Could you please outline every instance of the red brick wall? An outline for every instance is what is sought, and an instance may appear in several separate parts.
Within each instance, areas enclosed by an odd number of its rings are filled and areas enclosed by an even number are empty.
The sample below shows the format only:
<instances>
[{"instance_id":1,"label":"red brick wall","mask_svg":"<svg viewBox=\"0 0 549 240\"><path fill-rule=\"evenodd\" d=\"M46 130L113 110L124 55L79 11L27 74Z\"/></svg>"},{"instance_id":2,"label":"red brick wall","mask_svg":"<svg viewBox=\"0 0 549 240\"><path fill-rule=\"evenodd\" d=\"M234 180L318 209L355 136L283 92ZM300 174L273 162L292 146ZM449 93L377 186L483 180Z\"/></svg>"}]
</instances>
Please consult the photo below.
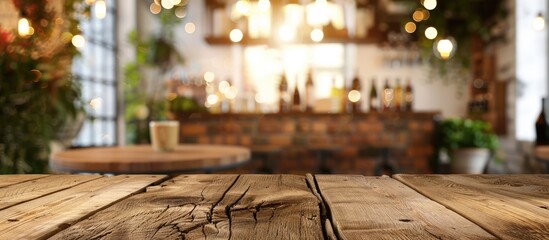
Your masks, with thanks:
<instances>
[{"instance_id":1,"label":"red brick wall","mask_svg":"<svg viewBox=\"0 0 549 240\"><path fill-rule=\"evenodd\" d=\"M419 112L421 113L370 113L350 115L344 114L209 114L202 115L179 116L181 131L180 141L184 143L225 144L239 145L251 147L258 145L268 145L279 146L283 148L283 152L280 157L276 156L274 160L277 173L297 173L316 172L318 166L316 156L307 148L318 144L339 146L340 150L327 162L333 173L373 175L375 166L381 161L381 149L388 148L390 161L396 168L398 173L433 173L429 163L433 155L434 119L439 113ZM262 164L253 158L251 162L236 171L238 172L253 172Z\"/></svg>"}]
</instances>

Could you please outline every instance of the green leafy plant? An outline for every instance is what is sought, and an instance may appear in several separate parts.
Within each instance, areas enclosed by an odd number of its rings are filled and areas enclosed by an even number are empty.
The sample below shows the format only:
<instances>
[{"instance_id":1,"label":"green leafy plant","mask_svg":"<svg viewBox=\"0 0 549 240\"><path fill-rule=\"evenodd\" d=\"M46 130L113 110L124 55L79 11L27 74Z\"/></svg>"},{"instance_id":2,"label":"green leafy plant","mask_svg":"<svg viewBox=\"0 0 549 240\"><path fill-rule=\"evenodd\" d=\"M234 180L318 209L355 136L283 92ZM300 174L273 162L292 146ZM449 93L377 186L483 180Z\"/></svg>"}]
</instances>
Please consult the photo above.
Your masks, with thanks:
<instances>
[{"instance_id":1,"label":"green leafy plant","mask_svg":"<svg viewBox=\"0 0 549 240\"><path fill-rule=\"evenodd\" d=\"M57 140L59 131L64 127L65 123L84 110L80 96L80 86L74 81L70 71L71 62L73 57L79 53L71 43L72 36L80 33L78 26L79 21L77 17L88 12L89 6L78 0L65 0L61 11L53 7L48 0L13 0L13 4L22 16L26 16L34 30L34 34L27 36L19 36L16 29L4 29L0 24L0 173L43 173L47 171L49 144L52 140Z\"/></svg>"},{"instance_id":2,"label":"green leafy plant","mask_svg":"<svg viewBox=\"0 0 549 240\"><path fill-rule=\"evenodd\" d=\"M124 82L126 137L126 141L131 144L136 144L148 143L149 139L149 131L148 122L152 120L159 120L166 119L169 110L168 101L166 94L166 85L159 76L165 75L175 65L184 61L183 57L177 50L173 43L174 30L176 25L183 20L175 15L176 8L171 9L163 9L157 16L161 26L160 32L154 35L143 37L135 30L128 34L129 43L136 49L136 60L128 63L124 67L124 73L125 77ZM145 76L150 76L147 72L154 72L155 79L150 79ZM177 8L186 7L184 6L178 6Z\"/></svg>"},{"instance_id":3,"label":"green leafy plant","mask_svg":"<svg viewBox=\"0 0 549 240\"><path fill-rule=\"evenodd\" d=\"M491 125L484 121L480 120L460 119L456 118L454 119L448 119L441 122L440 127L440 132L441 148L446 150L449 153L456 149L465 148L488 148L493 154L499 145L497 136L492 132Z\"/></svg>"}]
</instances>

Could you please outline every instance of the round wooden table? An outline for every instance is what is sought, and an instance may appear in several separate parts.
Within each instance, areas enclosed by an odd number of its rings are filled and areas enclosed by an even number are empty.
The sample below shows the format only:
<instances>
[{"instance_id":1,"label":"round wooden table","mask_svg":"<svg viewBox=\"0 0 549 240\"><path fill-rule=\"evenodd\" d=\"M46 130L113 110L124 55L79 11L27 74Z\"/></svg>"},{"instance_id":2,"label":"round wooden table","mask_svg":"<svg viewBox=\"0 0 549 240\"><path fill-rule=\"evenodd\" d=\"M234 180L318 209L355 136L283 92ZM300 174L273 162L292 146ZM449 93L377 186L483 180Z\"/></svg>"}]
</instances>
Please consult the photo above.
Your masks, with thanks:
<instances>
[{"instance_id":1,"label":"round wooden table","mask_svg":"<svg viewBox=\"0 0 549 240\"><path fill-rule=\"evenodd\" d=\"M171 152L155 152L150 145L91 148L64 151L53 154L50 160L50 166L53 170L73 173L77 172L96 173L129 174L156 173L174 173L200 171L210 172L210 171L233 168L242 164L250 160L250 150L246 148L237 146L213 145L189 144L183 144L176 147L175 151Z\"/></svg>"}]
</instances>

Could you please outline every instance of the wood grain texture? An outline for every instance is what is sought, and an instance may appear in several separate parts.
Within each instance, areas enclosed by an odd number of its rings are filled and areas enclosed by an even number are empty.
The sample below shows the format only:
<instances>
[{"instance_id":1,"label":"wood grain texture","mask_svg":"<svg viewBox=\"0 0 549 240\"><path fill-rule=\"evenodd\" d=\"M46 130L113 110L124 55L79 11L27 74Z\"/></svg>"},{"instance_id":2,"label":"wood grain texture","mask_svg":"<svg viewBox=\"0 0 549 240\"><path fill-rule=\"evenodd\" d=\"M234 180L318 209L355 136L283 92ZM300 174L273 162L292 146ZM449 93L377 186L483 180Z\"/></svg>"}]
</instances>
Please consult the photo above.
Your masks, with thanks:
<instances>
[{"instance_id":1,"label":"wood grain texture","mask_svg":"<svg viewBox=\"0 0 549 240\"><path fill-rule=\"evenodd\" d=\"M0 188L7 186L24 182L35 179L42 178L47 176L49 175L31 174L26 175L23 174L19 175L0 175Z\"/></svg>"},{"instance_id":2,"label":"wood grain texture","mask_svg":"<svg viewBox=\"0 0 549 240\"><path fill-rule=\"evenodd\" d=\"M217 219L226 224L227 228L222 228L215 236L227 239L322 239L323 237L319 205L319 200L311 192L307 185L305 177L292 175L241 175L233 187L228 191L223 199L213 210L213 220Z\"/></svg>"},{"instance_id":3,"label":"wood grain texture","mask_svg":"<svg viewBox=\"0 0 549 240\"><path fill-rule=\"evenodd\" d=\"M27 201L34 199L65 189L67 189L76 185L102 177L98 175L53 175L42 178L35 179L17 184L4 187L0 189L0 210Z\"/></svg>"},{"instance_id":4,"label":"wood grain texture","mask_svg":"<svg viewBox=\"0 0 549 240\"><path fill-rule=\"evenodd\" d=\"M504 239L549 239L549 191L549 175L398 175L394 177L430 198L442 204L469 219L498 237Z\"/></svg>"},{"instance_id":5,"label":"wood grain texture","mask_svg":"<svg viewBox=\"0 0 549 240\"><path fill-rule=\"evenodd\" d=\"M89 148L64 151L53 154L49 165L54 169L59 171L80 172L115 173L133 174L138 173L166 173L224 168L244 163L250 159L250 150L244 147L216 145L196 145L189 144L177 146L174 152L156 152L148 145L111 147L99 148Z\"/></svg>"},{"instance_id":6,"label":"wood grain texture","mask_svg":"<svg viewBox=\"0 0 549 240\"><path fill-rule=\"evenodd\" d=\"M92 238L111 239L323 239L319 218L318 200L307 188L304 177L280 175L183 175L149 189L145 193L132 196L57 234L51 239L88 239Z\"/></svg>"},{"instance_id":7,"label":"wood grain texture","mask_svg":"<svg viewBox=\"0 0 549 240\"><path fill-rule=\"evenodd\" d=\"M184 175L169 180L157 186L148 188L147 192L133 196L112 206L69 228L52 237L52 239L90 239L94 238L109 239L191 239L204 238L206 232L216 232L221 223L212 220L212 207L219 203L228 189L235 183L238 175Z\"/></svg>"},{"instance_id":8,"label":"wood grain texture","mask_svg":"<svg viewBox=\"0 0 549 240\"><path fill-rule=\"evenodd\" d=\"M327 205L336 234L341 239L494 239L496 238L473 223L437 203L432 201L401 183L386 176L380 177L348 176L338 175L316 175L315 177L321 194Z\"/></svg>"},{"instance_id":9,"label":"wood grain texture","mask_svg":"<svg viewBox=\"0 0 549 240\"><path fill-rule=\"evenodd\" d=\"M31 239L44 238L49 236L108 206L113 203L142 190L147 186L164 178L166 176L146 176L134 175L130 176L120 175L113 177L103 177L77 185L73 187L4 209L0 211L0 239ZM80 176L87 179L89 176Z\"/></svg>"}]
</instances>

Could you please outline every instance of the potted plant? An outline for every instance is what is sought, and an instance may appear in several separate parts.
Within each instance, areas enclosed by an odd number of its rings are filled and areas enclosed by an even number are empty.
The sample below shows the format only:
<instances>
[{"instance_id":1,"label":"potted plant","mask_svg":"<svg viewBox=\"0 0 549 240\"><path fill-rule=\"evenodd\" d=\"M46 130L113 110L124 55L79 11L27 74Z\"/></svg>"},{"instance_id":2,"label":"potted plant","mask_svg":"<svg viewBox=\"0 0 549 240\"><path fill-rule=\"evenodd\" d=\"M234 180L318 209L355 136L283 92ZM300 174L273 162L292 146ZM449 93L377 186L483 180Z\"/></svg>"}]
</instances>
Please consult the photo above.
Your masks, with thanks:
<instances>
[{"instance_id":1,"label":"potted plant","mask_svg":"<svg viewBox=\"0 0 549 240\"><path fill-rule=\"evenodd\" d=\"M447 152L450 159L450 165L452 173L465 173L478 174L483 173L488 161L494 154L499 145L497 137L492 131L490 124L481 120L459 119L448 119L441 122L440 127L440 133L441 149Z\"/></svg>"}]
</instances>

